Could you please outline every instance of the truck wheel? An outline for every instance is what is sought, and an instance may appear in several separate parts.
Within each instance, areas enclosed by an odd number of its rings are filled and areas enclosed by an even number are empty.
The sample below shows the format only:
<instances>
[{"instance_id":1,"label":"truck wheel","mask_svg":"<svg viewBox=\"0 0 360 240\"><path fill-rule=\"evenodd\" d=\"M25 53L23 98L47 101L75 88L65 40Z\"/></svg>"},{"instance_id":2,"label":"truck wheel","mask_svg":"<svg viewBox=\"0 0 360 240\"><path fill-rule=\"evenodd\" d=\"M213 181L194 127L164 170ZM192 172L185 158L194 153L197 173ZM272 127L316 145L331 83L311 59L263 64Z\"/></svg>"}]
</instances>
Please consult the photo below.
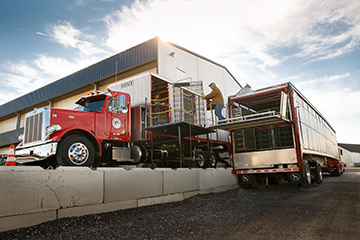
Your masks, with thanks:
<instances>
[{"instance_id":1,"label":"truck wheel","mask_svg":"<svg viewBox=\"0 0 360 240\"><path fill-rule=\"evenodd\" d=\"M209 151L208 153L209 167L214 168L216 168L217 161L216 159L216 155L214 151Z\"/></svg>"},{"instance_id":2,"label":"truck wheel","mask_svg":"<svg viewBox=\"0 0 360 240\"><path fill-rule=\"evenodd\" d=\"M323 181L323 174L322 169L319 163L316 163L316 172L315 183L317 184L321 184Z\"/></svg>"},{"instance_id":3,"label":"truck wheel","mask_svg":"<svg viewBox=\"0 0 360 240\"><path fill-rule=\"evenodd\" d=\"M82 136L77 135L73 135L64 139L59 145L57 156L57 160L59 165L70 166L89 166L93 165L95 158L95 151L93 146L90 141L86 138Z\"/></svg>"},{"instance_id":4,"label":"truck wheel","mask_svg":"<svg viewBox=\"0 0 360 240\"><path fill-rule=\"evenodd\" d=\"M339 164L334 164L334 168L335 170L330 174L333 176L341 176L341 172Z\"/></svg>"},{"instance_id":5,"label":"truck wheel","mask_svg":"<svg viewBox=\"0 0 360 240\"><path fill-rule=\"evenodd\" d=\"M195 158L200 159L202 160L198 160L196 161L198 166L198 167L203 168L205 168L207 166L206 161L206 159L204 151L201 149L197 148L195 151Z\"/></svg>"},{"instance_id":6,"label":"truck wheel","mask_svg":"<svg viewBox=\"0 0 360 240\"><path fill-rule=\"evenodd\" d=\"M303 180L302 187L307 188L309 188L311 185L311 171L310 166L308 162L309 161L303 160L303 172L304 170L303 174L304 176Z\"/></svg>"}]
</instances>

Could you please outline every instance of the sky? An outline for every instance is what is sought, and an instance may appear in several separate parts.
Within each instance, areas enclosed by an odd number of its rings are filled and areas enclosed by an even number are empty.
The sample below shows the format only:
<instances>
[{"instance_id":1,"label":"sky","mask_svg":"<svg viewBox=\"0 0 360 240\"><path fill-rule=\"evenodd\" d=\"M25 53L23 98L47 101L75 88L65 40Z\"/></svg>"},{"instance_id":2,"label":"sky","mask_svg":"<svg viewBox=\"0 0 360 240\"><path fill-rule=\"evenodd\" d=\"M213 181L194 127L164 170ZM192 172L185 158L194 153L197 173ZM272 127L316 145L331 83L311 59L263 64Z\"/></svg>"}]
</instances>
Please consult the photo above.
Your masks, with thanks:
<instances>
[{"instance_id":1,"label":"sky","mask_svg":"<svg viewBox=\"0 0 360 240\"><path fill-rule=\"evenodd\" d=\"M208 58L226 67L243 86L247 84L256 89L291 81L326 118L337 132L338 142L360 144L360 1L356 0L270 0L123 0L0 0L0 105L5 103L113 55L157 36L162 40L172 42Z\"/></svg>"}]
</instances>

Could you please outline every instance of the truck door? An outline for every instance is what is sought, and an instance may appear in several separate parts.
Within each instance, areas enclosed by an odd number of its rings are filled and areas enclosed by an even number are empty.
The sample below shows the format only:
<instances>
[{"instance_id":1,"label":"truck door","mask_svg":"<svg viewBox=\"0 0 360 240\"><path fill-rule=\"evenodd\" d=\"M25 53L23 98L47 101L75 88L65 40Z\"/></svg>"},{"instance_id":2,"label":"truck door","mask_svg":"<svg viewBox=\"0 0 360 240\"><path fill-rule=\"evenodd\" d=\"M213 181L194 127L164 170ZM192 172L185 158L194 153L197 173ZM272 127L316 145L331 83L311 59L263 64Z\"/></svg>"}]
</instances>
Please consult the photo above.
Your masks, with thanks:
<instances>
[{"instance_id":1,"label":"truck door","mask_svg":"<svg viewBox=\"0 0 360 240\"><path fill-rule=\"evenodd\" d=\"M130 141L131 122L130 121L130 99L129 95L119 94L121 95L116 95L111 98L108 104L107 109L105 113L105 122L104 126L105 134L109 140L113 140Z\"/></svg>"}]
</instances>

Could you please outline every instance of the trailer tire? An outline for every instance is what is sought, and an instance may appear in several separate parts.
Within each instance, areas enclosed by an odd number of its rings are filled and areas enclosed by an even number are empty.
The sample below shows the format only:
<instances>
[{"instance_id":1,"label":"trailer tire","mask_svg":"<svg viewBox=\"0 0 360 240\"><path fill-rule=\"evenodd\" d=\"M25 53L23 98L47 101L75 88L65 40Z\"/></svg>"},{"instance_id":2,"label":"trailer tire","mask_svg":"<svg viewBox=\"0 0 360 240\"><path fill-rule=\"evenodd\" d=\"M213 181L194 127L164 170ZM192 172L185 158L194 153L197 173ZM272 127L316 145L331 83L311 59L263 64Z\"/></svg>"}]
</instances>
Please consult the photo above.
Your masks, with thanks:
<instances>
[{"instance_id":1,"label":"trailer tire","mask_svg":"<svg viewBox=\"0 0 360 240\"><path fill-rule=\"evenodd\" d=\"M323 174L322 169L319 163L316 163L316 172L315 183L317 184L321 184L323 181Z\"/></svg>"},{"instance_id":2,"label":"trailer tire","mask_svg":"<svg viewBox=\"0 0 360 240\"><path fill-rule=\"evenodd\" d=\"M303 173L304 179L303 177L302 187L307 188L309 188L311 185L311 171L309 163L307 160L303 160Z\"/></svg>"},{"instance_id":3,"label":"trailer tire","mask_svg":"<svg viewBox=\"0 0 360 240\"><path fill-rule=\"evenodd\" d=\"M202 160L197 160L196 162L198 166L198 167L203 168L207 167L208 164L207 163L206 157L204 151L201 149L197 148L196 150L195 148L195 152L194 154L195 158L200 159L204 159Z\"/></svg>"},{"instance_id":4,"label":"trailer tire","mask_svg":"<svg viewBox=\"0 0 360 240\"><path fill-rule=\"evenodd\" d=\"M59 147L57 153L57 160L59 165L70 166L93 166L95 159L95 150L92 144L88 139L83 136L77 135L73 135L66 138L61 142L60 141Z\"/></svg>"},{"instance_id":5,"label":"trailer tire","mask_svg":"<svg viewBox=\"0 0 360 240\"><path fill-rule=\"evenodd\" d=\"M216 168L217 162L217 160L216 155L214 151L209 151L207 157L209 163L209 167L212 168Z\"/></svg>"},{"instance_id":6,"label":"trailer tire","mask_svg":"<svg viewBox=\"0 0 360 240\"><path fill-rule=\"evenodd\" d=\"M251 176L249 175L240 175L239 180L240 178L241 183L246 184L250 184L251 182Z\"/></svg>"},{"instance_id":7,"label":"trailer tire","mask_svg":"<svg viewBox=\"0 0 360 240\"><path fill-rule=\"evenodd\" d=\"M247 185L251 188L255 188L254 189L259 187L259 184L257 180L257 176L255 175L250 175L244 174L246 175L240 175L241 186L242 185Z\"/></svg>"}]
</instances>

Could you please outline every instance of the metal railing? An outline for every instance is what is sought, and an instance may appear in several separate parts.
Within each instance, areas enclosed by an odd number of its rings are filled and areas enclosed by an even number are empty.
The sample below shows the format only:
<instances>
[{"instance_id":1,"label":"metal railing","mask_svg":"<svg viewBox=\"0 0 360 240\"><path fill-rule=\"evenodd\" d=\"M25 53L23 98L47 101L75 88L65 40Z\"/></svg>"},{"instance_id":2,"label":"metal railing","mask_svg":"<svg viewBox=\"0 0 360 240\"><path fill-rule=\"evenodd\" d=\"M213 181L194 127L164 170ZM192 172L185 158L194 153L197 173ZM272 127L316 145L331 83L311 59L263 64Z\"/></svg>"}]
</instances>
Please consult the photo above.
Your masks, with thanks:
<instances>
[{"instance_id":1,"label":"metal railing","mask_svg":"<svg viewBox=\"0 0 360 240\"><path fill-rule=\"evenodd\" d=\"M169 123L182 122L186 122L194 125L203 126L205 125L205 121L206 105L205 100L200 94L188 89L181 87L174 87L174 93L166 98L158 99L145 100L146 104L151 107L146 107L147 111L147 119L151 122L151 126L161 125ZM171 104L161 104L169 99Z\"/></svg>"}]
</instances>

